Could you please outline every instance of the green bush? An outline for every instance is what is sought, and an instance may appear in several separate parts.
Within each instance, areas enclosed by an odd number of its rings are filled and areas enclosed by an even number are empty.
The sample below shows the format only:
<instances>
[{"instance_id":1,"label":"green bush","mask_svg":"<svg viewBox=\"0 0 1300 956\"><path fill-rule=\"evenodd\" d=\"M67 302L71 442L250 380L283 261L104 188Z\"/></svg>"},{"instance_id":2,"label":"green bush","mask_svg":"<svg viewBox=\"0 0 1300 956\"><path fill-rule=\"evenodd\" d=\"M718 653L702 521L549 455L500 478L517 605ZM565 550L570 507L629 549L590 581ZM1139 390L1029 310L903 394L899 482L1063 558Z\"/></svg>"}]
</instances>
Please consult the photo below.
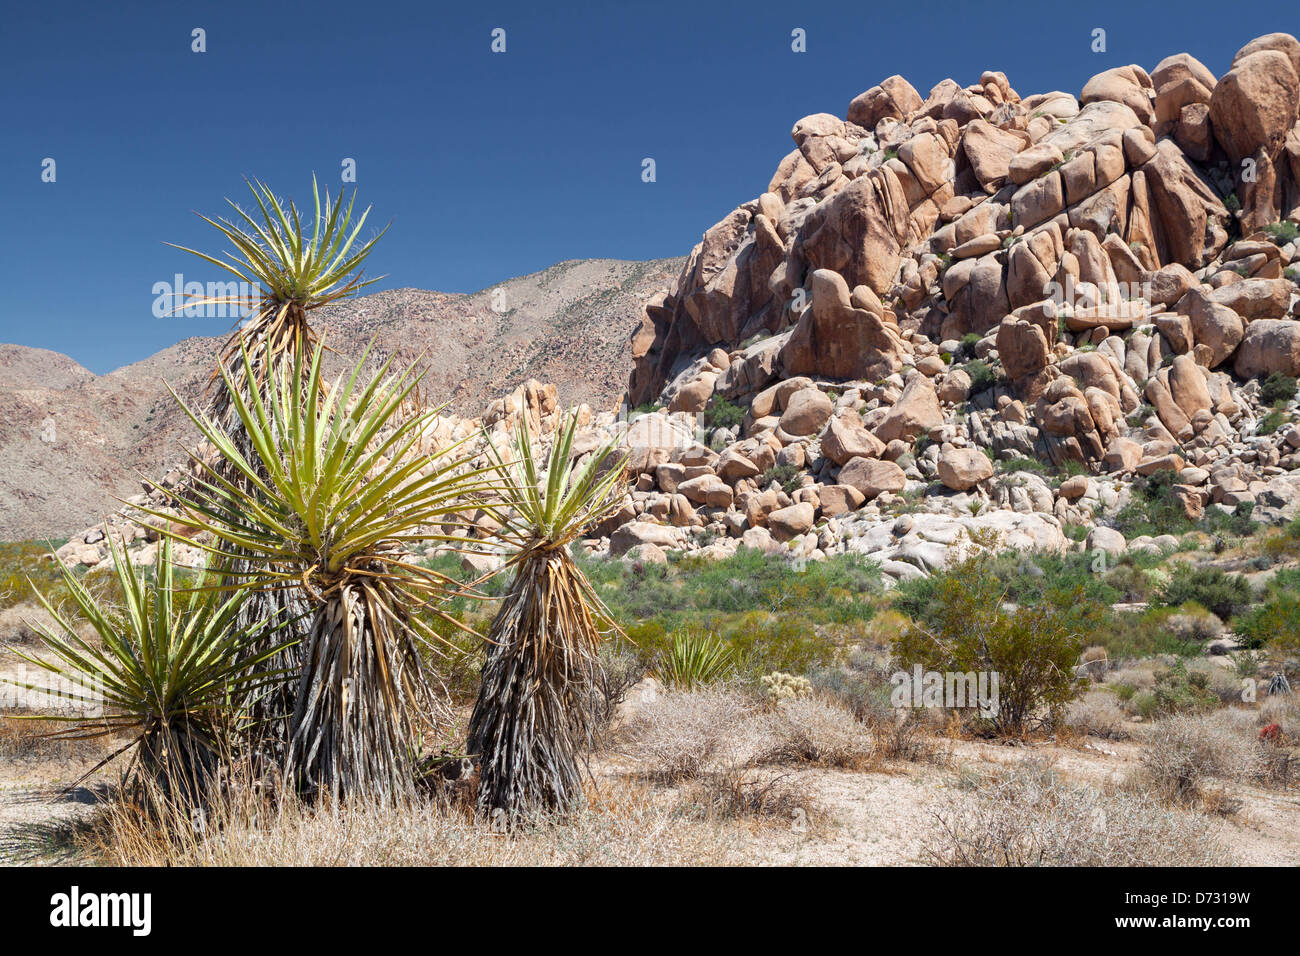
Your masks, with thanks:
<instances>
[{"instance_id":1,"label":"green bush","mask_svg":"<svg viewBox=\"0 0 1300 956\"><path fill-rule=\"evenodd\" d=\"M1225 622L1238 614L1252 602L1253 593L1249 583L1242 575L1224 573L1220 568L1193 566L1184 564L1177 567L1159 595L1159 603L1166 607L1178 607L1191 601L1211 611Z\"/></svg>"},{"instance_id":2,"label":"green bush","mask_svg":"<svg viewBox=\"0 0 1300 956\"><path fill-rule=\"evenodd\" d=\"M1079 594L1067 596L1065 602L1047 601L1008 612L1003 607L1007 592L990 567L991 559L974 557L941 576L936 588L937 608L933 624L917 623L905 630L895 642L895 655L903 667L919 664L927 670L943 672L994 672L999 676L999 709L992 721L995 731L1005 734L1021 732L1034 721L1054 722L1066 702L1075 695L1074 667L1084 643L1068 610L1083 597Z\"/></svg>"},{"instance_id":3,"label":"green bush","mask_svg":"<svg viewBox=\"0 0 1300 956\"><path fill-rule=\"evenodd\" d=\"M732 428L742 424L746 413L745 409L722 396L714 396L708 403L703 414L705 427L710 428Z\"/></svg>"},{"instance_id":4,"label":"green bush","mask_svg":"<svg viewBox=\"0 0 1300 956\"><path fill-rule=\"evenodd\" d=\"M988 363L983 360L976 359L965 363L962 367L970 378L971 382L970 395L974 396L997 384L997 376Z\"/></svg>"},{"instance_id":5,"label":"green bush","mask_svg":"<svg viewBox=\"0 0 1300 956\"><path fill-rule=\"evenodd\" d=\"M1269 649L1288 654L1293 654L1300 650L1300 594L1289 591L1275 594L1263 604L1240 616L1234 623L1234 631L1245 640L1247 647L1254 649L1267 645Z\"/></svg>"},{"instance_id":6,"label":"green bush","mask_svg":"<svg viewBox=\"0 0 1300 956\"><path fill-rule=\"evenodd\" d=\"M1290 401L1297 395L1297 379L1280 372L1274 372L1265 379L1262 385L1260 394L1261 400L1264 404L1272 406L1280 402L1285 403Z\"/></svg>"},{"instance_id":7,"label":"green bush","mask_svg":"<svg viewBox=\"0 0 1300 956\"><path fill-rule=\"evenodd\" d=\"M1277 222L1266 225L1263 230L1266 236L1277 245L1281 246L1295 240L1300 231L1296 224L1287 220Z\"/></svg>"},{"instance_id":8,"label":"green bush","mask_svg":"<svg viewBox=\"0 0 1300 956\"><path fill-rule=\"evenodd\" d=\"M1257 429L1257 435L1269 435L1274 433L1289 421L1289 416L1283 411L1279 409L1273 409L1260 420Z\"/></svg>"},{"instance_id":9,"label":"green bush","mask_svg":"<svg viewBox=\"0 0 1300 956\"><path fill-rule=\"evenodd\" d=\"M1206 711L1215 708L1219 702L1218 697L1210 690L1208 676L1202 672L1189 672L1185 660L1179 659L1168 669L1155 672L1155 686L1153 690L1155 713L1162 715Z\"/></svg>"},{"instance_id":10,"label":"green bush","mask_svg":"<svg viewBox=\"0 0 1300 956\"><path fill-rule=\"evenodd\" d=\"M760 478L760 487L766 487L774 481L788 494L792 494L802 483L803 472L791 463L775 464L766 470Z\"/></svg>"}]
</instances>

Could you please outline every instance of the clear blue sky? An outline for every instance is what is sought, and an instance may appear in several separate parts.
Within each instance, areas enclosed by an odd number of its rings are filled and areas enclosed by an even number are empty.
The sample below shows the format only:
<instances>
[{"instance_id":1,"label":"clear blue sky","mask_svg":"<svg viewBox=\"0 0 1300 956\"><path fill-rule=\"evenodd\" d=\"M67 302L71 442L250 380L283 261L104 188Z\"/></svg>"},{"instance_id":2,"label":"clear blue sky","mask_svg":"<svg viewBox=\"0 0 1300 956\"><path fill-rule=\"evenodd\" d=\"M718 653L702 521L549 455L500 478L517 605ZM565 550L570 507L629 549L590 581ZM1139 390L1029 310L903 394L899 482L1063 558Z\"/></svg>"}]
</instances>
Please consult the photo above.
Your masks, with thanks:
<instances>
[{"instance_id":1,"label":"clear blue sky","mask_svg":"<svg viewBox=\"0 0 1300 956\"><path fill-rule=\"evenodd\" d=\"M244 176L263 178L282 194L308 199L311 173L337 185L343 157L356 159L361 202L373 204L375 224L394 223L371 260L371 274L387 274L381 285L468 292L575 257L651 258L685 254L708 226L764 188L778 161L792 146L787 131L800 116L824 110L843 116L853 95L898 72L924 93L946 75L971 84L984 69L1003 69L1022 96L1047 89L1077 91L1094 72L1133 61L1150 68L1167 53L1191 51L1219 75L1237 48L1253 36L1299 25L1285 4L1231 8L1180 3L1177 14L1136 2L947 4L939 2L712 3L705 0L596 4L383 2L147 2L9 3L0 26L0 195L8 222L0 237L0 340L64 351L98 373L135 360L186 336L224 332L227 319L153 318L151 286L179 271L192 281L219 278L216 270L162 244L163 239L216 251L218 235L190 212L220 213L224 196L241 197ZM1107 29L1107 53L1090 52L1091 30ZM207 53L190 52L193 28L206 29ZM642 158L656 159L657 183L641 182ZM506 29L506 53L491 53L491 30ZM44 157L57 160L57 182L40 181ZM807 53L791 52L791 30L806 30Z\"/></svg>"}]
</instances>

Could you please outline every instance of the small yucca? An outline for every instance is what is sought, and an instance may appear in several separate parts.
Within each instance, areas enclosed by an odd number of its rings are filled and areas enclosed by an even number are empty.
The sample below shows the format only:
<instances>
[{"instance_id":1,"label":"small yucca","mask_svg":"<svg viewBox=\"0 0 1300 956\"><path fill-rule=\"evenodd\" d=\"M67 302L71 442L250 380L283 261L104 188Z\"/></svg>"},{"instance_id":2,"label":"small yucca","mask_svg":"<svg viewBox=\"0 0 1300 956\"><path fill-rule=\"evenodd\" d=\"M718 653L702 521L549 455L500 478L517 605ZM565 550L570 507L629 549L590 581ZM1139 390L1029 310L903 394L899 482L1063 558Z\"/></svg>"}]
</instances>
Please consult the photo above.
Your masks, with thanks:
<instances>
[{"instance_id":1,"label":"small yucca","mask_svg":"<svg viewBox=\"0 0 1300 956\"><path fill-rule=\"evenodd\" d=\"M501 535L514 549L508 563L515 576L491 625L480 690L470 721L468 748L480 761L479 806L485 812L504 811L510 820L539 811L568 811L583 799L579 758L591 745L596 729L600 662L596 651L605 634L618 628L567 549L586 528L601 520L613 505L613 493L622 480L623 467L609 467L613 443L594 451L580 468L569 463L578 419L573 413L556 436L543 477L539 474L526 421L520 421L511 463L498 460L504 499L499 509L503 527Z\"/></svg>"},{"instance_id":2,"label":"small yucca","mask_svg":"<svg viewBox=\"0 0 1300 956\"><path fill-rule=\"evenodd\" d=\"M233 732L247 717L246 706L259 692L287 678L266 665L281 647L277 643L256 647L249 629L238 626L240 597L227 595L223 599L196 587L184 592L176 585L171 542L164 540L157 553L154 584L135 569L125 552L110 542L110 554L123 605L120 609L104 606L64 564L59 566L74 606L97 633L98 646L80 635L74 623L41 594L36 595L56 625L34 624L50 658L11 647L13 653L76 689L60 689L60 696L82 713L40 717L70 724L58 737L82 738L129 732L130 742L107 759L130 753L127 778L146 798L161 798L176 807L192 806L206 799L218 766L228 753ZM38 692L48 687L23 681L17 685Z\"/></svg>"}]
</instances>

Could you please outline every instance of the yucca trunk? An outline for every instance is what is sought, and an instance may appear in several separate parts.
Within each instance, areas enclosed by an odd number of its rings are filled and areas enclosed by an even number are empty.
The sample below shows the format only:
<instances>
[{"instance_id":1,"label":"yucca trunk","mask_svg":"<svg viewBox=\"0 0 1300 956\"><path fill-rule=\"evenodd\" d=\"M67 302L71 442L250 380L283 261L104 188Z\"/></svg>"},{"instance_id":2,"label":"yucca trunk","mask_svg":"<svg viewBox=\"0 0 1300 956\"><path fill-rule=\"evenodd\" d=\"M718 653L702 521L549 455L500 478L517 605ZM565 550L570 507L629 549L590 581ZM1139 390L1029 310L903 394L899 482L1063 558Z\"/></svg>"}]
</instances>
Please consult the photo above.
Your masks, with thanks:
<instances>
[{"instance_id":1,"label":"yucca trunk","mask_svg":"<svg viewBox=\"0 0 1300 956\"><path fill-rule=\"evenodd\" d=\"M184 813L207 804L219 782L218 768L221 762L214 736L210 728L192 726L184 716L170 720L155 718L142 736L137 758L140 762L138 780L142 786L145 805L157 813Z\"/></svg>"},{"instance_id":2,"label":"yucca trunk","mask_svg":"<svg viewBox=\"0 0 1300 956\"><path fill-rule=\"evenodd\" d=\"M306 795L357 796L380 800L404 800L414 792L413 762L418 730L414 717L428 696L417 645L410 631L403 603L386 581L352 576L344 578L325 594L313 614L306 644L301 676L297 684L286 768L288 775Z\"/></svg>"},{"instance_id":3,"label":"yucca trunk","mask_svg":"<svg viewBox=\"0 0 1300 956\"><path fill-rule=\"evenodd\" d=\"M567 812L583 802L581 759L594 741L594 710L600 663L597 654L600 634L588 609L591 588L565 549L559 546L535 549L517 564L515 580L492 624L479 694L470 721L468 750L480 760L479 808L487 813L502 809L511 820L541 811Z\"/></svg>"},{"instance_id":4,"label":"yucca trunk","mask_svg":"<svg viewBox=\"0 0 1300 956\"><path fill-rule=\"evenodd\" d=\"M230 382L240 389L245 406L250 402L254 390L265 401L268 378L286 374L317 342L301 308L266 302L249 325L231 337L219 360L227 373L227 382L216 372L210 413L246 459L255 464L262 480L268 479L230 395ZM251 646L258 651L289 642L266 662L272 670L295 674L302 670L311 604L302 589L290 587L249 592L239 612L238 625L254 634ZM251 738L258 757L281 766L286 755L295 705L295 681L281 681L262 692L250 705ZM234 557L222 559L214 569L228 583L238 583L265 569L264 563ZM216 474L252 495L252 483L227 462L219 460ZM230 551L238 555L244 550L233 546ZM250 364L247 369L242 358L246 352Z\"/></svg>"}]
</instances>

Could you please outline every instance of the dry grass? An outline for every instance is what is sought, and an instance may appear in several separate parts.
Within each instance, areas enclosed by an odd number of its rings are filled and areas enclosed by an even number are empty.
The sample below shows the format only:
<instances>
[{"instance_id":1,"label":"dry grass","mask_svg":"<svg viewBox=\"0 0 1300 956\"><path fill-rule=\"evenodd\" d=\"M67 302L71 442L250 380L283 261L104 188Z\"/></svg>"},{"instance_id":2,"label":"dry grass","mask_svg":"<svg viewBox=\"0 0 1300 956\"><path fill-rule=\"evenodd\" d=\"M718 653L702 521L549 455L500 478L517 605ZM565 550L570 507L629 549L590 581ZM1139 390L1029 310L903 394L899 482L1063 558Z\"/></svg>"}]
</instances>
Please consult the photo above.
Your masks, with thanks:
<instances>
[{"instance_id":1,"label":"dry grass","mask_svg":"<svg viewBox=\"0 0 1300 956\"><path fill-rule=\"evenodd\" d=\"M63 632L51 613L40 605L33 602L26 602L0 611L0 643L32 644L40 640L40 632L32 625L40 625L57 634Z\"/></svg>"},{"instance_id":2,"label":"dry grass","mask_svg":"<svg viewBox=\"0 0 1300 956\"><path fill-rule=\"evenodd\" d=\"M1251 715L1243 711L1223 710L1211 714L1175 716L1153 723L1148 730L1141 755L1141 770L1135 785L1143 789L1149 788L1158 796L1173 803L1188 805L1199 804L1218 810L1232 809L1224 801L1222 792L1206 789L1210 780L1248 782L1260 778L1262 769L1258 745L1254 737L1240 726L1243 717L1249 724Z\"/></svg>"},{"instance_id":3,"label":"dry grass","mask_svg":"<svg viewBox=\"0 0 1300 956\"><path fill-rule=\"evenodd\" d=\"M371 804L311 807L292 801L276 807L251 799L229 806L199 827L179 827L170 840L163 839L126 806L112 806L82 845L97 862L107 865L158 866L608 866L740 865L742 831L723 822L695 817L644 788L611 782L589 792L589 805L561 821L533 823L505 833L459 809L428 801L401 808Z\"/></svg>"},{"instance_id":4,"label":"dry grass","mask_svg":"<svg viewBox=\"0 0 1300 956\"><path fill-rule=\"evenodd\" d=\"M637 763L647 776L664 783L674 783L695 778L722 762L733 763L744 761L742 750L760 712L760 706L756 700L727 685L713 685L695 689L667 690L657 699L638 710L621 729L615 744L617 750Z\"/></svg>"},{"instance_id":5,"label":"dry grass","mask_svg":"<svg viewBox=\"0 0 1300 956\"><path fill-rule=\"evenodd\" d=\"M1128 720L1112 692L1101 690L1092 690L1067 705L1065 713L1065 725L1077 733L1112 740L1130 737Z\"/></svg>"},{"instance_id":6,"label":"dry grass","mask_svg":"<svg viewBox=\"0 0 1300 956\"><path fill-rule=\"evenodd\" d=\"M874 761L875 744L866 726L840 705L816 698L805 698L784 701L762 719L763 750L756 759L763 763L808 763L820 766L859 770L867 769Z\"/></svg>"},{"instance_id":7,"label":"dry grass","mask_svg":"<svg viewBox=\"0 0 1300 956\"><path fill-rule=\"evenodd\" d=\"M1219 839L1217 829L1209 819L1171 808L1152 796L1137 792L1108 792L1067 783L1045 762L1033 760L978 784L975 792L954 797L946 809L937 813L935 825L924 841L924 855L930 863L945 866L1200 866L1232 864L1230 852Z\"/></svg>"},{"instance_id":8,"label":"dry grass","mask_svg":"<svg viewBox=\"0 0 1300 956\"><path fill-rule=\"evenodd\" d=\"M70 726L67 722L41 718L32 711L22 710L0 712L0 760L31 762L46 760L65 760L80 756L98 756L107 752L110 742L119 747L121 742L113 738L98 738L74 740L53 738L50 734L67 732Z\"/></svg>"}]
</instances>

